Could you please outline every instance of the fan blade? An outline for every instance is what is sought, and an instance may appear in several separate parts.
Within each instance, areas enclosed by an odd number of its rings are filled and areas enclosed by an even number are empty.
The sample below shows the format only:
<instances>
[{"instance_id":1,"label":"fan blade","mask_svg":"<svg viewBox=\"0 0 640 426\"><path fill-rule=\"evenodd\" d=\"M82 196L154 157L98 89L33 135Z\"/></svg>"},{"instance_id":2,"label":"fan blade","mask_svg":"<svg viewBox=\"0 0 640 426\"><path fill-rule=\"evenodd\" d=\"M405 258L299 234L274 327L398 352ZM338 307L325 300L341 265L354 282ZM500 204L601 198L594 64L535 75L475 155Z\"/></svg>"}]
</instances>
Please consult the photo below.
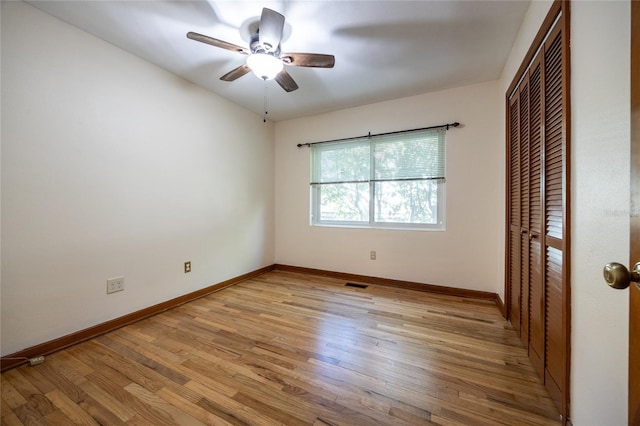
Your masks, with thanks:
<instances>
[{"instance_id":1,"label":"fan blade","mask_svg":"<svg viewBox=\"0 0 640 426\"><path fill-rule=\"evenodd\" d=\"M221 77L220 76L220 80L227 81L233 81L243 76L251 71L251 69L246 65L242 65L238 67L227 73Z\"/></svg>"},{"instance_id":2,"label":"fan blade","mask_svg":"<svg viewBox=\"0 0 640 426\"><path fill-rule=\"evenodd\" d=\"M267 8L263 8L259 26L259 39L260 43L269 53L277 50L281 40L283 33L284 24L285 20L284 16L277 12Z\"/></svg>"},{"instance_id":3,"label":"fan blade","mask_svg":"<svg viewBox=\"0 0 640 426\"><path fill-rule=\"evenodd\" d=\"M283 70L275 77L276 82L287 92L291 92L299 88L298 86L291 76L287 71Z\"/></svg>"},{"instance_id":4,"label":"fan blade","mask_svg":"<svg viewBox=\"0 0 640 426\"><path fill-rule=\"evenodd\" d=\"M236 52L243 54L250 54L249 50L243 47L227 42L194 32L187 33L187 38L197 41L217 47L228 50Z\"/></svg>"},{"instance_id":5,"label":"fan blade","mask_svg":"<svg viewBox=\"0 0 640 426\"><path fill-rule=\"evenodd\" d=\"M335 64L335 58L333 55L309 53L286 53L280 56L283 62L288 65L306 67L333 68Z\"/></svg>"}]
</instances>

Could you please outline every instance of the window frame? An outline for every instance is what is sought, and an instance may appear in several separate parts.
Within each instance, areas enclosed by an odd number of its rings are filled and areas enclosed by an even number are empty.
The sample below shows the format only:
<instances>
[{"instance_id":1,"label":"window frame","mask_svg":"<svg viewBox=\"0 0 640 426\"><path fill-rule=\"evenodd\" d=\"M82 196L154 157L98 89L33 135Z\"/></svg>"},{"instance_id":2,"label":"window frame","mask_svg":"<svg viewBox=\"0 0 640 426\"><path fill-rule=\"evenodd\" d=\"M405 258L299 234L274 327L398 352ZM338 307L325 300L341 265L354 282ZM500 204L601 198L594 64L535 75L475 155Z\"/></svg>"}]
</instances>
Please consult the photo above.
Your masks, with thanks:
<instances>
[{"instance_id":1,"label":"window frame","mask_svg":"<svg viewBox=\"0 0 640 426\"><path fill-rule=\"evenodd\" d=\"M386 229L409 230L432 231L446 231L446 216L445 212L446 208L445 196L446 190L446 181L443 180L437 184L437 194L438 200L436 213L438 220L433 224L419 223L385 222L374 221L375 203L370 201L369 218L368 222L360 221L326 220L316 220L320 215L320 202L319 204L320 188L324 185L311 186L310 214L310 226L327 227L361 228L366 229ZM376 182L369 181L369 185L370 197L373 197L373 186Z\"/></svg>"},{"instance_id":2,"label":"window frame","mask_svg":"<svg viewBox=\"0 0 640 426\"><path fill-rule=\"evenodd\" d=\"M309 216L310 226L373 229L417 230L424 231L446 231L446 131L442 142L443 156L442 160L443 174L442 178L389 179L381 180L375 180L375 175L372 144L376 143L369 140L370 154L369 166L370 170L370 176L368 180L355 182L314 182L312 177L310 183ZM436 181L437 188L436 219L434 223L396 222L379 221L375 220L376 212L375 198L376 190L376 184L389 181L394 182L409 181L407 180L420 181ZM352 183L357 184L365 184L369 185L368 216L368 221L334 220L321 219L321 188L327 185L343 185ZM315 167L313 154L310 154L310 177L314 174ZM419 130L431 130L438 131L438 129L416 129ZM351 141L356 138L344 140ZM415 130L405 132L415 132ZM339 141L330 141L335 143Z\"/></svg>"}]
</instances>

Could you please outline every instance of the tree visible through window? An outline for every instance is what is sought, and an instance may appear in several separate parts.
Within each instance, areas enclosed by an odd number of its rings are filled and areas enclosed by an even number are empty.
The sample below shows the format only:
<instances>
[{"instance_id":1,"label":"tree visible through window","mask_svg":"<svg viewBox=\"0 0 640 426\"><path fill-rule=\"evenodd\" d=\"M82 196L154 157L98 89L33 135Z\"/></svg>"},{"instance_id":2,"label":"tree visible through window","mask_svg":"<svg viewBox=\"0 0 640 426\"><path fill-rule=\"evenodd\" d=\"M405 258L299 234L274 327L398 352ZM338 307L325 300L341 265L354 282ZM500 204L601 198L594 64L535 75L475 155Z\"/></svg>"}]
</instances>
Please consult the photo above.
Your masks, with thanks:
<instances>
[{"instance_id":1,"label":"tree visible through window","mask_svg":"<svg viewBox=\"0 0 640 426\"><path fill-rule=\"evenodd\" d=\"M311 145L311 185L312 225L348 225L378 227L413 227L442 229L444 224L445 146L445 128L439 129L409 131L342 141Z\"/></svg>"}]
</instances>

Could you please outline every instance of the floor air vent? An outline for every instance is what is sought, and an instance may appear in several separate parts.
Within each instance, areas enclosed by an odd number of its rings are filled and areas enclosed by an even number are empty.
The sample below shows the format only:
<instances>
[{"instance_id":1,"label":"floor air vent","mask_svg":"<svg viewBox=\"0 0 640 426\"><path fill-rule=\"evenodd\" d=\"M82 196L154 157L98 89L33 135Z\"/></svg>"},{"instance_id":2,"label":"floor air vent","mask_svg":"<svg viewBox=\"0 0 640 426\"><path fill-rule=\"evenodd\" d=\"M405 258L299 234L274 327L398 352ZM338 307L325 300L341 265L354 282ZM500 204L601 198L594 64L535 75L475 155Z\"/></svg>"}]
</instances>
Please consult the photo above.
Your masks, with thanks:
<instances>
[{"instance_id":1,"label":"floor air vent","mask_svg":"<svg viewBox=\"0 0 640 426\"><path fill-rule=\"evenodd\" d=\"M358 288L365 289L369 286L366 285L349 282L345 284L345 286Z\"/></svg>"}]
</instances>

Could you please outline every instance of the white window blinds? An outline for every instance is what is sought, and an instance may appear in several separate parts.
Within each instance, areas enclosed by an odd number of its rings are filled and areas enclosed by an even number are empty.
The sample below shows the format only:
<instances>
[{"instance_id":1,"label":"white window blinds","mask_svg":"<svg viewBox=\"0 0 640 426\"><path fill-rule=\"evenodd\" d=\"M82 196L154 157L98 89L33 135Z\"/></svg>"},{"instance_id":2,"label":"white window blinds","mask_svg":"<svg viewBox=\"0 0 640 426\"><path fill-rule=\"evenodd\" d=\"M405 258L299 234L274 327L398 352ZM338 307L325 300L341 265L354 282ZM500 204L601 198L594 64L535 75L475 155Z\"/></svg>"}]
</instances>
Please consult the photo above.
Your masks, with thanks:
<instances>
[{"instance_id":1,"label":"white window blinds","mask_svg":"<svg viewBox=\"0 0 640 426\"><path fill-rule=\"evenodd\" d=\"M347 142L324 143L311 145L311 185L343 183L399 181L414 180L445 180L445 128L437 129L417 130L355 139Z\"/></svg>"},{"instance_id":2,"label":"white window blinds","mask_svg":"<svg viewBox=\"0 0 640 426\"><path fill-rule=\"evenodd\" d=\"M319 144L311 146L311 184L369 182L371 177L370 146L370 142L366 139L359 139L349 142L342 142Z\"/></svg>"}]
</instances>

